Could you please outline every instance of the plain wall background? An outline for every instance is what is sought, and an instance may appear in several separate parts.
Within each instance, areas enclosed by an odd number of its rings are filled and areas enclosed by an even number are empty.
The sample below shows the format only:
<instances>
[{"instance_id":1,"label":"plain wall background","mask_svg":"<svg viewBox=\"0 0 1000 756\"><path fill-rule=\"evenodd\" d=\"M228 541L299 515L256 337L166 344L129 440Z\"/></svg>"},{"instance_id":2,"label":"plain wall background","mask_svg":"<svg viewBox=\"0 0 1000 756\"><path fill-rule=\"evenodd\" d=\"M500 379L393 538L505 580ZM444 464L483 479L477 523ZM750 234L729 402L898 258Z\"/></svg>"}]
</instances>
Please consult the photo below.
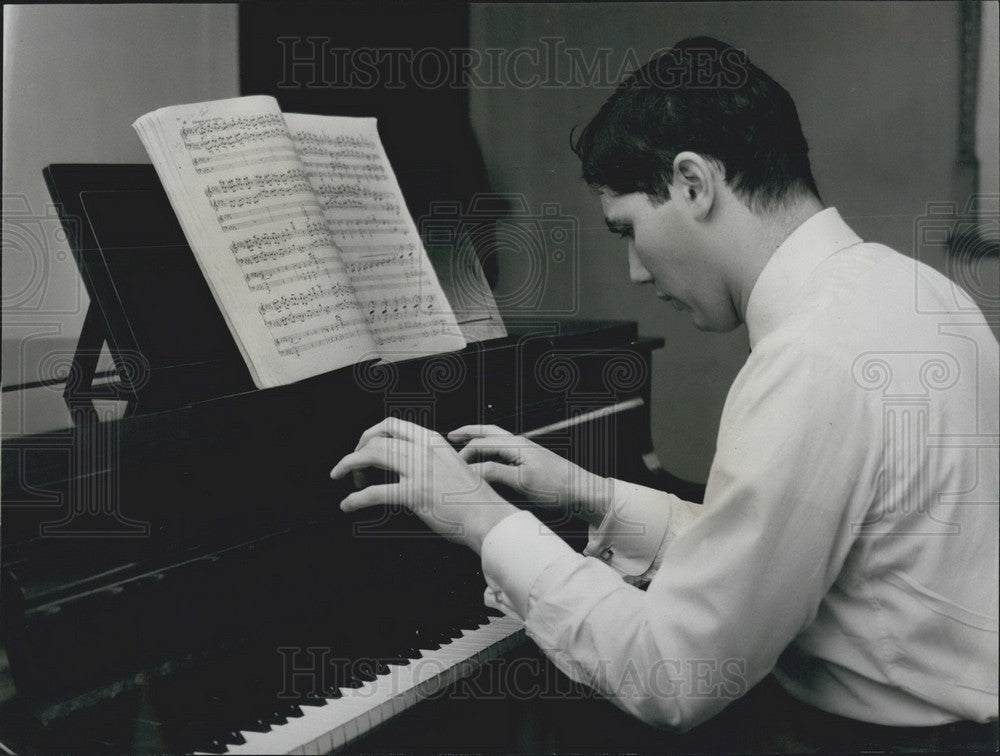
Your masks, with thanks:
<instances>
[{"instance_id":1,"label":"plain wall background","mask_svg":"<svg viewBox=\"0 0 1000 756\"><path fill-rule=\"evenodd\" d=\"M166 105L236 96L239 92L237 61L237 6L218 4L54 5L4 6L3 135L3 208L5 225L3 257L4 334L8 341L39 329L51 331L75 344L88 298L57 223L51 219L51 201L42 177L42 167L55 162L150 162L130 124L140 115ZM4 354L4 384L35 380L34 365ZM39 223L26 223L24 218L39 219Z\"/></svg>"},{"instance_id":2,"label":"plain wall background","mask_svg":"<svg viewBox=\"0 0 1000 756\"><path fill-rule=\"evenodd\" d=\"M545 80L546 51L559 39L565 48L578 48L584 61L593 62L600 48L608 48L611 72L631 59L644 63L652 53L690 35L708 34L745 49L750 59L780 82L794 97L810 147L814 173L825 202L836 207L862 237L913 255L915 225L929 202L956 201L951 182L958 146L959 8L957 3L788 3L711 3L479 5L472 10L471 43L489 60L489 49L501 49L508 59L517 48L537 51L539 65L525 52L509 78L524 81L541 68ZM661 461L675 474L702 481L707 477L725 394L749 351L744 327L725 335L697 333L686 316L657 301L650 287L636 288L628 280L625 243L607 233L598 201L579 179L579 162L569 149L569 129L586 123L613 89L579 86L517 86L509 82L503 86L472 89L472 115L495 190L523 194L534 212L546 202L558 202L564 215L579 219L579 267L584 273L577 298L580 317L635 319L643 334L664 336L668 345L655 356L653 382L653 435ZM983 267L985 294L996 305L996 258ZM996 115L982 119L993 127L992 152L984 160L996 164ZM922 250L938 268L944 264L942 249ZM985 108L996 107L995 89L981 101ZM985 4L983 16L996 18L996 5ZM989 134L979 140L989 147Z\"/></svg>"}]
</instances>

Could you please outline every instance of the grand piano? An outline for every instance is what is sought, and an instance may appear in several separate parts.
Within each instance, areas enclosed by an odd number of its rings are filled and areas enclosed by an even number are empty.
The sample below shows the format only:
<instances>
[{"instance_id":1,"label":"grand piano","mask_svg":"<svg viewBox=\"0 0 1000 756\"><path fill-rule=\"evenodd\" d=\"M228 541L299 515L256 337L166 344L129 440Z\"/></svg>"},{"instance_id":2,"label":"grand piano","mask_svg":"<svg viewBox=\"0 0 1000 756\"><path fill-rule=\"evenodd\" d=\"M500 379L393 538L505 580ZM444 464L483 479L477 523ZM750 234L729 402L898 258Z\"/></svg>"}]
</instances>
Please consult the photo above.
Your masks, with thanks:
<instances>
[{"instance_id":1,"label":"grand piano","mask_svg":"<svg viewBox=\"0 0 1000 756\"><path fill-rule=\"evenodd\" d=\"M392 414L444 431L468 422L494 423L530 437L602 474L678 490L695 499L698 494L658 468L649 433L650 359L660 340L638 337L634 323L551 321L511 325L509 337L471 345L461 352L381 366L348 368L278 389L241 391L104 422L88 420L63 430L3 439L2 626L0 745L16 752L322 752L369 743L365 734L381 728L384 744L406 747L392 736L393 720L423 699L447 697L449 687L506 654L528 653L520 624L483 608L483 578L475 555L433 536L414 516L381 510L345 515L336 506L352 484L327 478L333 462L352 449L363 429ZM579 522L551 522L577 548L586 541Z\"/></svg>"}]
</instances>

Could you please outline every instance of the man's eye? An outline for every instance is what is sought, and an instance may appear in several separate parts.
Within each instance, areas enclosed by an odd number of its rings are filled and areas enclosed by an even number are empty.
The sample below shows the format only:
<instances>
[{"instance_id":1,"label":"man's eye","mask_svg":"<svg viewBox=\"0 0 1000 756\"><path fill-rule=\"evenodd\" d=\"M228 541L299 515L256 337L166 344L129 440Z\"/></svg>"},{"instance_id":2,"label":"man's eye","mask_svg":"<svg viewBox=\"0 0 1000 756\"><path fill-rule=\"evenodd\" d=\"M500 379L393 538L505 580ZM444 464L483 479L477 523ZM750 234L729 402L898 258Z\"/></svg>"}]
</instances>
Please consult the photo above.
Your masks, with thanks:
<instances>
[{"instance_id":1,"label":"man's eye","mask_svg":"<svg viewBox=\"0 0 1000 756\"><path fill-rule=\"evenodd\" d=\"M632 229L617 229L613 232L620 238L624 239L628 239L632 238Z\"/></svg>"}]
</instances>

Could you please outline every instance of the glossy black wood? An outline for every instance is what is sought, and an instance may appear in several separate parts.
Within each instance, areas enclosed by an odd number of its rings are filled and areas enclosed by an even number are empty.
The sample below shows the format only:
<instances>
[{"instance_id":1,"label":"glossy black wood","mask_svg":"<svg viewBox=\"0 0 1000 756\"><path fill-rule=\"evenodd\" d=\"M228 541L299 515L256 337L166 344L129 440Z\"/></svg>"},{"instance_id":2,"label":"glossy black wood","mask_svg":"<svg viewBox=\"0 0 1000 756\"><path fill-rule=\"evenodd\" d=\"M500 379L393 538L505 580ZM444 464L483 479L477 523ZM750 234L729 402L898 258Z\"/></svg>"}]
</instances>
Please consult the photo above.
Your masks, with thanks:
<instances>
[{"instance_id":1,"label":"glossy black wood","mask_svg":"<svg viewBox=\"0 0 1000 756\"><path fill-rule=\"evenodd\" d=\"M388 415L404 417L443 432L469 422L495 423L518 433L615 406L624 409L541 436L538 440L600 473L654 485L671 484L649 467L649 361L660 340L637 338L634 324L558 321L513 326L509 338L471 346L460 352L384 366L358 366L278 389L235 394L175 409L5 441L3 448L3 640L19 692L17 705L60 732L70 723L128 699L139 703L144 690L177 701L163 691L241 654L261 665L257 677L276 690L283 682L276 648L322 645L342 659L389 656L408 646L415 627L438 633L481 611L482 581L475 556L432 535L413 516L370 511L347 517L335 507L353 484L328 480L330 466L353 448L362 430ZM577 547L584 532L571 523L555 523Z\"/></svg>"}]
</instances>

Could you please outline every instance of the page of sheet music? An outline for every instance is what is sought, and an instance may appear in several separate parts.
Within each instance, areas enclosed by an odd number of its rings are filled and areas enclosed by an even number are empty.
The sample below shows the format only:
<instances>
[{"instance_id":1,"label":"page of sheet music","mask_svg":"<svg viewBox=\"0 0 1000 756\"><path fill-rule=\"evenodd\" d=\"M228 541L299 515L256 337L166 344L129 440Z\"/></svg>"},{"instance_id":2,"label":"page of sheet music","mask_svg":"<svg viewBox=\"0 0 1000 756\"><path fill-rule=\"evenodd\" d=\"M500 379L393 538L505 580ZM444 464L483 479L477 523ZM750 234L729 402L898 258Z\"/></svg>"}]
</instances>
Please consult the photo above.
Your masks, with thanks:
<instances>
[{"instance_id":1,"label":"page of sheet music","mask_svg":"<svg viewBox=\"0 0 1000 756\"><path fill-rule=\"evenodd\" d=\"M379 137L375 119L297 114L285 114L285 119L312 185L322 204L330 233L338 245L383 359L390 361L461 348L466 344L449 303L429 261Z\"/></svg>"},{"instance_id":2,"label":"page of sheet music","mask_svg":"<svg viewBox=\"0 0 1000 756\"><path fill-rule=\"evenodd\" d=\"M281 385L377 356L377 349L369 329L370 313L362 308L352 282L275 99L268 97L246 97L162 109L137 120L135 127L146 146L198 260L259 388Z\"/></svg>"}]
</instances>

